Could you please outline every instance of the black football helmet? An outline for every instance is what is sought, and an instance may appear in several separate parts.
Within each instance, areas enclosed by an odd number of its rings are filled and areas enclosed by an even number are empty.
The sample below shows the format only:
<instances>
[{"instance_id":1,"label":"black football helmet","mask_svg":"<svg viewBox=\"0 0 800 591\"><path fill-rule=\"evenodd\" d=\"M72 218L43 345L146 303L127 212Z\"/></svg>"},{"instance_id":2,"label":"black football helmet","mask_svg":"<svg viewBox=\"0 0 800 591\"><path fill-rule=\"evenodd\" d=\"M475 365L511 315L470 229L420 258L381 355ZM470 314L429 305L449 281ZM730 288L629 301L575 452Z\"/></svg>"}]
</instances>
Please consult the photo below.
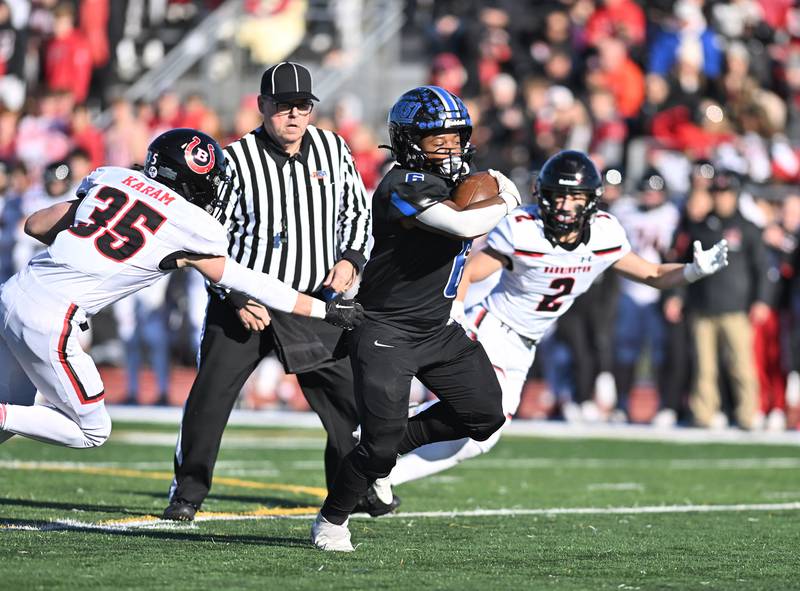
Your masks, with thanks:
<instances>
[{"instance_id":1,"label":"black football helmet","mask_svg":"<svg viewBox=\"0 0 800 591\"><path fill-rule=\"evenodd\" d=\"M388 121L391 149L400 165L407 168L429 171L455 181L469 172L469 165L475 149L469 142L472 131L472 121L467 109L462 100L445 89L435 86L421 86L404 93L396 102L390 110ZM450 153L448 158L431 160L418 143L423 136L453 132L459 133L461 148L460 153Z\"/></svg>"},{"instance_id":2,"label":"black football helmet","mask_svg":"<svg viewBox=\"0 0 800 591\"><path fill-rule=\"evenodd\" d=\"M594 164L585 153L572 150L563 150L547 160L539 172L535 185L535 191L546 234L556 239L583 229L596 213L600 199L603 193L603 179ZM556 208L556 195L585 194L587 198L586 206L573 215L569 212Z\"/></svg>"},{"instance_id":3,"label":"black football helmet","mask_svg":"<svg viewBox=\"0 0 800 591\"><path fill-rule=\"evenodd\" d=\"M229 180L226 171L226 160L223 150L212 137L195 129L187 128L177 128L163 133L154 139L149 146L143 169L146 175L176 191L188 201L213 215L222 210L228 193L224 186Z\"/></svg>"}]
</instances>

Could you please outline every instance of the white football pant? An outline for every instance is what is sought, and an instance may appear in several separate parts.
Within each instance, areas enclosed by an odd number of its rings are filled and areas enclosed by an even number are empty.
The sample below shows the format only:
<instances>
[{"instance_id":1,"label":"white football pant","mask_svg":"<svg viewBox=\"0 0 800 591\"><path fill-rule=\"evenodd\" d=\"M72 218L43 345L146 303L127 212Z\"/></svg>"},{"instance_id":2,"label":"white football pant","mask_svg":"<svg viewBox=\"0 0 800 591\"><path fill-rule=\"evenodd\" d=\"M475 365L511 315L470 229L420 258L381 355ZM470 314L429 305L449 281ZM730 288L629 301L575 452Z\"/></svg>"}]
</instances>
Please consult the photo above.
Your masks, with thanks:
<instances>
[{"instance_id":1,"label":"white football pant","mask_svg":"<svg viewBox=\"0 0 800 591\"><path fill-rule=\"evenodd\" d=\"M111 422L103 402L104 392L100 375L91 357L83 351L78 341L79 325L86 320L85 314L74 304L60 302L46 292L31 275L23 271L0 287L0 403L6 403L6 417L0 433L0 443L15 434L50 443L76 448L97 447L107 439L111 430Z\"/></svg>"}]
</instances>

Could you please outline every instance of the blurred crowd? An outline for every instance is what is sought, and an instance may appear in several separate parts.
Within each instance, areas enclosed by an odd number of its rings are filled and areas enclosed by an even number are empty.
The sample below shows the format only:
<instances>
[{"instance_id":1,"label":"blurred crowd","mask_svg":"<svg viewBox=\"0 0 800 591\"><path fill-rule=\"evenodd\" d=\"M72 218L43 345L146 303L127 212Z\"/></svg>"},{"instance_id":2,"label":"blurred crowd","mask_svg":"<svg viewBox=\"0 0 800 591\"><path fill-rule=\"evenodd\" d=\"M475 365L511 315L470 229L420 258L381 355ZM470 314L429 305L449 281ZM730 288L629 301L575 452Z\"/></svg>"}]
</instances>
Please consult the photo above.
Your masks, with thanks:
<instances>
[{"instance_id":1,"label":"blurred crowd","mask_svg":"<svg viewBox=\"0 0 800 591\"><path fill-rule=\"evenodd\" d=\"M608 275L578 302L540 347L531 376L540 403L521 406L524 416L561 416L568 420L656 421L663 426L689 420L706 427L786 428L789 407L800 399L800 290L796 276L800 220L800 12L791 0L654 0L564 0L549 2L453 0L407 0L404 36L417 40L430 67L428 80L464 98L475 121L476 169L495 168L508 173L528 195L538 166L559 149L588 151L606 178L605 204L625 225L635 251L654 261L690 260L693 241L709 226L723 233L740 264L730 266L720 293L659 293ZM53 200L67 199L85 174L101 164L129 166L142 159L149 140L166 129L181 126L198 127L226 143L260 125L255 96L245 96L234 116L214 112L205 96L166 92L154 101L131 103L112 90L133 79L220 1L126 0L110 11L110 0L0 0L0 282L18 269L39 248L18 231L25 216ZM175 280L95 323L96 354L110 362L130 361L126 391L135 399L139 358L107 343L122 343L138 351L143 343L157 372L159 400L168 401L170 360L190 364L204 307L203 285L179 273ZM367 188L374 188L387 164L387 153L378 148L386 133L363 118L364 107L354 92L314 110L315 124L337 130L350 145ZM266 368L251 387L269 404L295 404L278 365ZM659 399L646 414L629 405L642 383L649 383ZM270 3L268 18L294 3ZM108 122L99 128L96 114L108 107ZM252 1L247 10L263 15L263 2ZM732 335L742 336L743 325L753 335L743 344Z\"/></svg>"}]
</instances>

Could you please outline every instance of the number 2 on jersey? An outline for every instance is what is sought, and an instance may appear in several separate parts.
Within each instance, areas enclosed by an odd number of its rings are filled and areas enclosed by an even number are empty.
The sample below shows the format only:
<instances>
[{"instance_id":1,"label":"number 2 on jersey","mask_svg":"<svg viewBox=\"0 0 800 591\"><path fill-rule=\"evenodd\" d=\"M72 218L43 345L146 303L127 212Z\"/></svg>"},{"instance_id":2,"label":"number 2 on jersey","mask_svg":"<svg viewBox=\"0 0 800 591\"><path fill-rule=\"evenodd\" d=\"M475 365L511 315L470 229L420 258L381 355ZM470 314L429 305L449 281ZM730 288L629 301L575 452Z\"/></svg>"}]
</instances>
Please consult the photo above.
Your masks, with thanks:
<instances>
[{"instance_id":1,"label":"number 2 on jersey","mask_svg":"<svg viewBox=\"0 0 800 591\"><path fill-rule=\"evenodd\" d=\"M549 288L559 290L555 293L550 295L545 295L536 309L538 311L557 312L561 306L563 302L558 301L558 298L570 294L575 283L575 279L571 277L561 277L553 280L550 284Z\"/></svg>"},{"instance_id":2,"label":"number 2 on jersey","mask_svg":"<svg viewBox=\"0 0 800 591\"><path fill-rule=\"evenodd\" d=\"M121 262L133 256L144 246L146 239L143 229L154 235L165 220L164 216L141 201L135 200L112 227L108 228L108 223L128 204L129 198L123 191L110 187L102 187L95 196L96 199L106 203L106 207L97 206L89 215L92 222L74 226L68 230L74 235L86 238L91 237L103 230L95 239L95 246L100 253L113 260Z\"/></svg>"}]
</instances>

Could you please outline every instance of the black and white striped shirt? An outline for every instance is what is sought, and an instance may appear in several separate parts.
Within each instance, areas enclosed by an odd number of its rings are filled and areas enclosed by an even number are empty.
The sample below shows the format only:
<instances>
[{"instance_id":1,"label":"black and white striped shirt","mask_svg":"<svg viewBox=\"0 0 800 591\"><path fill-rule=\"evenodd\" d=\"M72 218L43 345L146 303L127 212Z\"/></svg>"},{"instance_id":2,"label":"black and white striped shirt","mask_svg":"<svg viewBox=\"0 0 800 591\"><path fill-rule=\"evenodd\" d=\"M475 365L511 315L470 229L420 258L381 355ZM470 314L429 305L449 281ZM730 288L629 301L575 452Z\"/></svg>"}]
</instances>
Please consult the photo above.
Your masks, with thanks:
<instances>
[{"instance_id":1,"label":"black and white striped shirt","mask_svg":"<svg viewBox=\"0 0 800 591\"><path fill-rule=\"evenodd\" d=\"M302 141L300 153L291 157L267 135L262 126L224 148L232 171L232 191L225 216L229 234L229 256L247 267L269 274L289 284L298 291L310 293L319 290L327 273L338 260L348 259L361 271L366 263L371 226L371 211L367 194L348 147L338 134L309 125Z\"/></svg>"}]
</instances>

